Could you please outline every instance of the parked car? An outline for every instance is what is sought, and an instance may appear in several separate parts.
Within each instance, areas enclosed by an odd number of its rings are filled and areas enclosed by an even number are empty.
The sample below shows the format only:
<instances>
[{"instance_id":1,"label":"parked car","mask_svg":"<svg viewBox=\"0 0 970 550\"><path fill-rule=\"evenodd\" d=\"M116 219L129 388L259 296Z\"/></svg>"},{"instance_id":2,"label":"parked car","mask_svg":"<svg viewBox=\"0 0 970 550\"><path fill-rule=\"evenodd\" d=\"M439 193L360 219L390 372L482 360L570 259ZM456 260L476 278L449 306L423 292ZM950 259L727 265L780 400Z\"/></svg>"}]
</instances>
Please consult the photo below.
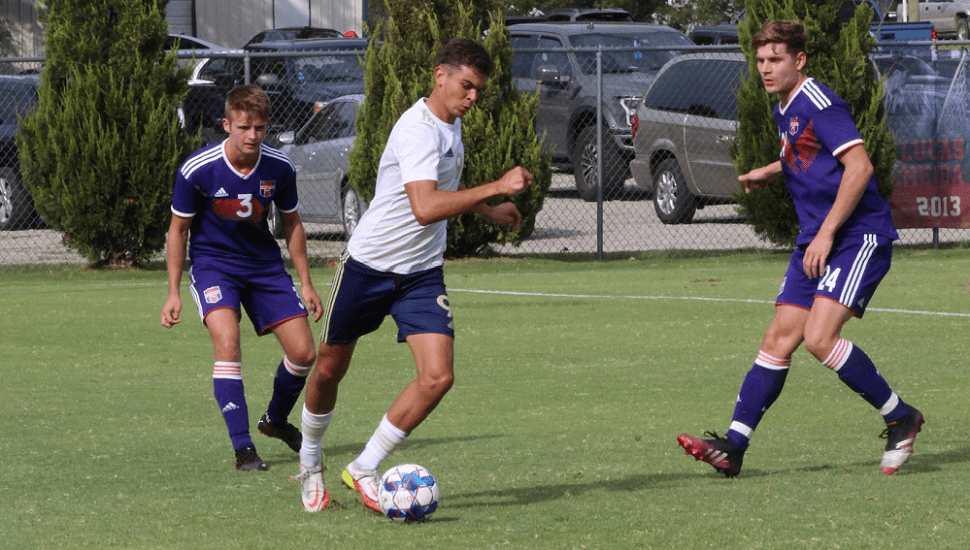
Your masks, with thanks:
<instances>
[{"instance_id":1,"label":"parked car","mask_svg":"<svg viewBox=\"0 0 970 550\"><path fill-rule=\"evenodd\" d=\"M336 29L304 26L302 27L284 27L271 29L267 29L258 33L249 40L244 46L266 42L274 42L300 39L321 38L342 38L344 34Z\"/></svg>"},{"instance_id":2,"label":"parked car","mask_svg":"<svg viewBox=\"0 0 970 550\"><path fill-rule=\"evenodd\" d=\"M689 54L678 57L667 63L650 85L636 109L633 142L635 157L629 165L636 184L652 197L657 216L665 225L691 222L696 209L708 204L734 202L734 194L738 189L737 179L729 153L729 148L738 131L736 91L749 70L742 53L714 52L703 54Z\"/></svg>"},{"instance_id":3,"label":"parked car","mask_svg":"<svg viewBox=\"0 0 970 550\"><path fill-rule=\"evenodd\" d=\"M723 23L723 24L695 27L687 36L697 45L720 45L739 44L739 36L737 26L733 24Z\"/></svg>"},{"instance_id":4,"label":"parked car","mask_svg":"<svg viewBox=\"0 0 970 550\"><path fill-rule=\"evenodd\" d=\"M250 53L250 81L261 87L270 97L272 107L271 124L268 134L269 143L274 143L277 135L283 131L300 129L312 113L315 103L344 95L364 92L363 54L368 44L367 38L301 39L277 42L267 42L249 45L243 51ZM197 80L190 84L185 104L186 129L196 131L201 125L205 141L210 142L223 136L221 122L224 112L224 98L231 88L245 81L245 59L241 57L213 58L200 69ZM337 55L326 55L326 52L342 52Z\"/></svg>"},{"instance_id":5,"label":"parked car","mask_svg":"<svg viewBox=\"0 0 970 550\"><path fill-rule=\"evenodd\" d=\"M210 54L222 54L240 51L195 37L182 34L170 34L167 38L165 46L166 52L176 48L179 56L179 66L192 66L192 73L189 78L188 86L196 86L213 83L200 75L207 67L211 70L214 61ZM183 127L188 127L185 100L178 107L178 115ZM221 65L226 59L219 58L214 62ZM214 107L221 112L225 110L220 106ZM222 115L218 114L220 121Z\"/></svg>"},{"instance_id":6,"label":"parked car","mask_svg":"<svg viewBox=\"0 0 970 550\"><path fill-rule=\"evenodd\" d=\"M178 52L182 52L186 51L202 53L209 51L213 51L217 52L229 50L231 48L189 35L169 33L167 37L164 49L169 51L175 48L176 44L178 45Z\"/></svg>"},{"instance_id":7,"label":"parked car","mask_svg":"<svg viewBox=\"0 0 970 550\"><path fill-rule=\"evenodd\" d=\"M44 224L42 218L36 213L31 195L23 184L21 175L15 138L20 118L24 117L37 106L38 100L37 90L40 85L40 78L34 75L21 75L11 76L0 76L0 230L13 230L39 227Z\"/></svg>"},{"instance_id":8,"label":"parked car","mask_svg":"<svg viewBox=\"0 0 970 550\"><path fill-rule=\"evenodd\" d=\"M677 48L694 46L684 34L667 26L636 23L562 22L521 24L508 27L514 53L512 65L513 83L521 93L540 93L536 127L540 136L545 135L545 142L557 166L573 169L578 194L585 200L595 200L597 196L597 75L597 52L592 50L577 52L568 49L598 47L628 49L624 50L604 50L602 58L603 90L602 97L603 129L603 196L607 197L621 188L630 176L628 164L633 154L631 139L631 120L642 93L659 69L678 53ZM635 50L631 48L671 48Z\"/></svg>"},{"instance_id":9,"label":"parked car","mask_svg":"<svg viewBox=\"0 0 970 550\"><path fill-rule=\"evenodd\" d=\"M634 22L633 18L630 13L625 10L616 8L604 8L600 9L590 8L586 9L567 8L553 10L547 17L547 21L601 21L624 22Z\"/></svg>"},{"instance_id":10,"label":"parked car","mask_svg":"<svg viewBox=\"0 0 970 550\"><path fill-rule=\"evenodd\" d=\"M325 103L317 104L313 115L305 125L297 131L286 131L279 136L282 151L288 155L296 168L300 202L300 214L303 221L313 223L339 223L343 225L345 236L349 239L366 207L364 202L348 179L349 157L356 136L355 121L357 112L364 99L362 93L335 98ZM270 216L272 229L278 233L279 223L278 215Z\"/></svg>"}]
</instances>

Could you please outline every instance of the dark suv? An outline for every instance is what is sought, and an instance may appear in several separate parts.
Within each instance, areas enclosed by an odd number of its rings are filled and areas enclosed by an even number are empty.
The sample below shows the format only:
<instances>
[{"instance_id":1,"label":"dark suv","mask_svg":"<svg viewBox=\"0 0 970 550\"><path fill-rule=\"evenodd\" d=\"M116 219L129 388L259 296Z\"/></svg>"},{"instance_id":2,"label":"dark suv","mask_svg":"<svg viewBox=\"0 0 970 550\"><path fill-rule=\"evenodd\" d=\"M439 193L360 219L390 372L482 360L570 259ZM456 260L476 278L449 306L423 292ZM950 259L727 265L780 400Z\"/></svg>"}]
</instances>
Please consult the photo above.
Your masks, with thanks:
<instances>
[{"instance_id":1,"label":"dark suv","mask_svg":"<svg viewBox=\"0 0 970 550\"><path fill-rule=\"evenodd\" d=\"M287 27L267 29L258 33L245 44L244 48L250 45L259 43L285 41L300 39L321 38L342 38L343 34L335 29L330 28L306 27Z\"/></svg>"},{"instance_id":2,"label":"dark suv","mask_svg":"<svg viewBox=\"0 0 970 550\"><path fill-rule=\"evenodd\" d=\"M15 139L20 119L26 115L38 105L38 97L37 90L41 84L38 76L0 76L0 230L8 230L32 228L43 224L42 220L35 212L31 195L23 185L19 165L19 159Z\"/></svg>"},{"instance_id":3,"label":"dark suv","mask_svg":"<svg viewBox=\"0 0 970 550\"><path fill-rule=\"evenodd\" d=\"M564 22L519 24L508 26L514 53L512 67L513 83L523 93L539 93L537 128L558 166L573 169L578 194L585 200L595 200L597 196L597 52L590 49L586 51L570 51L581 48L604 47L602 59L603 86L602 99L603 127L603 196L608 197L619 191L630 176L628 162L632 158L631 123L634 110L644 90L664 63L677 55L677 48L694 45L684 34L667 26L637 23Z\"/></svg>"},{"instance_id":4,"label":"dark suv","mask_svg":"<svg viewBox=\"0 0 970 550\"><path fill-rule=\"evenodd\" d=\"M268 133L270 142L281 132L301 128L312 114L314 105L344 95L364 93L363 52L367 49L368 39L356 38L327 38L323 39L304 39L250 44L243 49L250 54L250 81L266 91L270 98L272 107L271 126ZM221 120L224 116L224 97L232 87L245 82L245 58L239 56L211 58L198 72L197 78L190 86L184 105L185 126L191 132L202 126L204 139L210 142L223 136Z\"/></svg>"},{"instance_id":5,"label":"dark suv","mask_svg":"<svg viewBox=\"0 0 970 550\"><path fill-rule=\"evenodd\" d=\"M553 10L547 17L547 21L593 21L634 22L633 18L630 13L624 10L615 8L603 8L599 9L591 8L587 9L567 8Z\"/></svg>"}]
</instances>

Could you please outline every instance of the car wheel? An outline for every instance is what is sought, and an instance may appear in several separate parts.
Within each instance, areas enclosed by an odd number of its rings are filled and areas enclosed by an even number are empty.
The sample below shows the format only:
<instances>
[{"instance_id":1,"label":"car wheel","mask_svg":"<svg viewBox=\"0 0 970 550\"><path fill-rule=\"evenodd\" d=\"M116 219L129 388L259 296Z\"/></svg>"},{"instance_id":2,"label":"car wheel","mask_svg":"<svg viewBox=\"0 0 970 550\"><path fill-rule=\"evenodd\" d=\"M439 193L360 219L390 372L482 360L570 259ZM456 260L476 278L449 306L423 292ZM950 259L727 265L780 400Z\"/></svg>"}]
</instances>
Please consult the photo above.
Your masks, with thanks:
<instances>
[{"instance_id":1,"label":"car wheel","mask_svg":"<svg viewBox=\"0 0 970 550\"><path fill-rule=\"evenodd\" d=\"M276 239L283 238L283 226L281 216L275 204L271 204L267 216L267 221L271 235Z\"/></svg>"},{"instance_id":2,"label":"car wheel","mask_svg":"<svg viewBox=\"0 0 970 550\"><path fill-rule=\"evenodd\" d=\"M957 40L967 40L970 36L970 28L968 28L968 23L966 19L962 19L958 22L957 29Z\"/></svg>"},{"instance_id":3,"label":"car wheel","mask_svg":"<svg viewBox=\"0 0 970 550\"><path fill-rule=\"evenodd\" d=\"M575 140L572 156L572 161L577 191L582 200L595 201L597 197L597 163L598 159L596 125L590 125L582 129ZM629 168L611 137L604 135L603 170L604 177L603 192L603 198L607 199L616 194L622 187L628 176Z\"/></svg>"},{"instance_id":4,"label":"car wheel","mask_svg":"<svg viewBox=\"0 0 970 550\"><path fill-rule=\"evenodd\" d=\"M653 200L656 213L663 224L674 224L689 223L692 219L696 209L696 199L691 195L679 165L674 158L669 158L662 161L654 171L654 196Z\"/></svg>"},{"instance_id":5,"label":"car wheel","mask_svg":"<svg viewBox=\"0 0 970 550\"><path fill-rule=\"evenodd\" d=\"M33 217L33 207L30 195L22 183L19 174L13 168L3 167L0 171L0 230L12 230L26 228Z\"/></svg>"},{"instance_id":6,"label":"car wheel","mask_svg":"<svg viewBox=\"0 0 970 550\"><path fill-rule=\"evenodd\" d=\"M353 186L349 185L343 192L342 203L342 214L345 238L349 240L358 224L365 208L363 200Z\"/></svg>"}]
</instances>

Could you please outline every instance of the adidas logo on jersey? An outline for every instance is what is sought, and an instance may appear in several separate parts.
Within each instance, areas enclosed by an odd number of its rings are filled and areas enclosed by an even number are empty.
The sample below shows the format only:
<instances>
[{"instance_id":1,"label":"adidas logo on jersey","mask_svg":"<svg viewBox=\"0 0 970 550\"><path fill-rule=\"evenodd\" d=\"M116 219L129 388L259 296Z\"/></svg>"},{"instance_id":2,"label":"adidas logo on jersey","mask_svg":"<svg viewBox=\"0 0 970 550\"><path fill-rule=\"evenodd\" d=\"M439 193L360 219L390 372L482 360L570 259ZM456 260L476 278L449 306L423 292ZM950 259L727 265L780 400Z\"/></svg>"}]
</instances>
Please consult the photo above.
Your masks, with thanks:
<instances>
[{"instance_id":1,"label":"adidas logo on jersey","mask_svg":"<svg viewBox=\"0 0 970 550\"><path fill-rule=\"evenodd\" d=\"M214 197L219 198L224 197L228 197L229 195L228 194L224 188L220 188L215 194Z\"/></svg>"},{"instance_id":2,"label":"adidas logo on jersey","mask_svg":"<svg viewBox=\"0 0 970 550\"><path fill-rule=\"evenodd\" d=\"M226 406L222 408L222 412L224 413L235 410L238 410L239 408L235 403L231 402L229 402Z\"/></svg>"}]
</instances>

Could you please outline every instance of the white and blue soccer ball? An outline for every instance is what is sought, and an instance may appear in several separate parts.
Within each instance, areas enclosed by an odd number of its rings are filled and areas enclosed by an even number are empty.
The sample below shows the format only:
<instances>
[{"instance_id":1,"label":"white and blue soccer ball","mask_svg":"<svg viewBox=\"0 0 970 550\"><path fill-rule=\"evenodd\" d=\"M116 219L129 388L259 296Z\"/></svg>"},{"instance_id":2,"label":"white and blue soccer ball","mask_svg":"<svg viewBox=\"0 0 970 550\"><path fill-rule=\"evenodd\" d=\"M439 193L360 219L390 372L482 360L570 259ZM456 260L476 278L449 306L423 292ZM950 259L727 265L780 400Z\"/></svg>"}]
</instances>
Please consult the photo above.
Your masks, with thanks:
<instances>
[{"instance_id":1,"label":"white and blue soccer ball","mask_svg":"<svg viewBox=\"0 0 970 550\"><path fill-rule=\"evenodd\" d=\"M437 508L440 497L439 487L436 478L425 468L416 464L401 464L391 468L383 475L379 489L378 501L384 514L394 521L407 522L420 521L428 518Z\"/></svg>"}]
</instances>

